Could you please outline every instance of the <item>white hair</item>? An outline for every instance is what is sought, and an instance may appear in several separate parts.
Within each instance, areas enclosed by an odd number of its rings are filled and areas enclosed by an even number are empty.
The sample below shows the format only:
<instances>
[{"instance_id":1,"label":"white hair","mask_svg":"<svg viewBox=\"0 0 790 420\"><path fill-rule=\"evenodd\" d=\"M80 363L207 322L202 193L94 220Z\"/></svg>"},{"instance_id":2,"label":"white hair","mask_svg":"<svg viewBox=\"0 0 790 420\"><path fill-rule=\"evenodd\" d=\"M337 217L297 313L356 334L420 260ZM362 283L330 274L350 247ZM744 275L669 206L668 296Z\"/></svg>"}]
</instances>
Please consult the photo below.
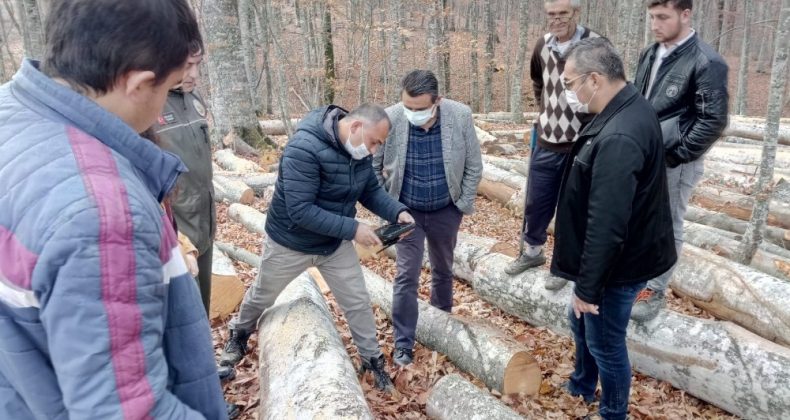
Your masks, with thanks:
<instances>
[{"instance_id":1,"label":"white hair","mask_svg":"<svg viewBox=\"0 0 790 420\"><path fill-rule=\"evenodd\" d=\"M577 9L581 7L581 0L570 0L570 4L572 8L577 8ZM545 0L545 3L554 3L556 2L560 0Z\"/></svg>"}]
</instances>

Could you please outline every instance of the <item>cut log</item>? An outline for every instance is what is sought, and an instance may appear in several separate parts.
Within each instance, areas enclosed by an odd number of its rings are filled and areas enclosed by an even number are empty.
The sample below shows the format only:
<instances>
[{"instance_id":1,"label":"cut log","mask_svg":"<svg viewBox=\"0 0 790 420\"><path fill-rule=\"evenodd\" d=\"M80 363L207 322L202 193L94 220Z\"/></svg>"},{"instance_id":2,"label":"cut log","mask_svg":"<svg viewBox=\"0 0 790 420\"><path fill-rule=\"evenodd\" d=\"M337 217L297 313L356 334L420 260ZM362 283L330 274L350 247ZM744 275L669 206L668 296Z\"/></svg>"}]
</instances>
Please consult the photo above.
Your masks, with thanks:
<instances>
[{"instance_id":1,"label":"cut log","mask_svg":"<svg viewBox=\"0 0 790 420\"><path fill-rule=\"evenodd\" d=\"M249 206L238 204L232 204L228 209L228 215L230 219L241 224L250 231L258 234L265 235L265 231L266 215Z\"/></svg>"},{"instance_id":2,"label":"cut log","mask_svg":"<svg viewBox=\"0 0 790 420\"><path fill-rule=\"evenodd\" d=\"M480 389L459 375L451 374L440 379L433 387L427 400L426 413L430 418L440 420L455 420L459 419L480 420L496 419L501 420L524 420L521 416L484 390Z\"/></svg>"},{"instance_id":3,"label":"cut log","mask_svg":"<svg viewBox=\"0 0 790 420\"><path fill-rule=\"evenodd\" d=\"M253 189L256 196L264 197L268 189L276 184L278 173L246 173L240 172L220 171L214 173L214 177L219 176L232 179L240 180Z\"/></svg>"},{"instance_id":4,"label":"cut log","mask_svg":"<svg viewBox=\"0 0 790 420\"><path fill-rule=\"evenodd\" d=\"M259 267L261 257L258 255L245 249L232 244L220 242L215 242L216 247L231 259L242 262L256 268Z\"/></svg>"},{"instance_id":5,"label":"cut log","mask_svg":"<svg viewBox=\"0 0 790 420\"><path fill-rule=\"evenodd\" d=\"M513 114L508 112L492 112L485 114L473 114L473 118L478 120L482 120L499 121L508 122L513 121ZM535 120L540 114L536 112L526 112L523 114L526 120Z\"/></svg>"},{"instance_id":6,"label":"cut log","mask_svg":"<svg viewBox=\"0 0 790 420\"><path fill-rule=\"evenodd\" d=\"M260 166L253 162L237 156L230 149L222 149L214 153L214 157L218 165L227 171L248 173L253 172L262 172Z\"/></svg>"},{"instance_id":7,"label":"cut log","mask_svg":"<svg viewBox=\"0 0 790 420\"><path fill-rule=\"evenodd\" d=\"M265 135L286 135L286 131L282 120L260 120L259 122L262 130ZM300 120L298 119L291 119L291 125L295 128L298 124Z\"/></svg>"},{"instance_id":8,"label":"cut log","mask_svg":"<svg viewBox=\"0 0 790 420\"><path fill-rule=\"evenodd\" d=\"M493 144L497 142L497 138L492 135L479 127L475 124L475 130L480 146L487 146Z\"/></svg>"},{"instance_id":9,"label":"cut log","mask_svg":"<svg viewBox=\"0 0 790 420\"><path fill-rule=\"evenodd\" d=\"M520 130L494 130L489 133L498 138L499 137L515 136L517 139L521 139L528 138L528 136L532 131L528 129L522 129Z\"/></svg>"},{"instance_id":10,"label":"cut log","mask_svg":"<svg viewBox=\"0 0 790 420\"><path fill-rule=\"evenodd\" d=\"M684 241L689 244L710 251L715 254L734 261L740 242L739 235L708 226L686 221L684 225ZM786 281L790 281L790 251L772 244L761 244L754 256L749 266L762 272ZM790 292L790 284L787 291Z\"/></svg>"},{"instance_id":11,"label":"cut log","mask_svg":"<svg viewBox=\"0 0 790 420\"><path fill-rule=\"evenodd\" d=\"M761 337L731 322L703 320L663 309L655 319L647 323L630 323L628 336L629 356L636 370L652 377L669 382L674 386L741 417L760 419L787 418L790 414L790 349ZM512 259L490 251L491 240L468 241L471 235L460 237L455 252L454 274L465 279L482 298L535 326L546 326L559 333L570 335L567 310L573 287L566 287L556 292L545 290L545 282L551 275L546 269L533 269L516 276L509 276L502 271Z\"/></svg>"},{"instance_id":12,"label":"cut log","mask_svg":"<svg viewBox=\"0 0 790 420\"><path fill-rule=\"evenodd\" d=\"M505 156L514 155L519 152L514 145L510 144L494 144L488 146L485 153L489 155L500 156Z\"/></svg>"},{"instance_id":13,"label":"cut log","mask_svg":"<svg viewBox=\"0 0 790 420\"><path fill-rule=\"evenodd\" d=\"M744 234L749 222L731 217L725 214L708 210L695 206L689 205L685 216L685 220L692 222L709 226L735 233L740 235ZM764 237L766 241L786 249L790 249L790 230L765 225Z\"/></svg>"},{"instance_id":14,"label":"cut log","mask_svg":"<svg viewBox=\"0 0 790 420\"><path fill-rule=\"evenodd\" d=\"M336 328L334 319L324 299L312 279L306 274L302 274L281 293L274 306L267 311L261 321L258 337L260 376L260 419L302 418L338 418L373 419L354 368Z\"/></svg>"},{"instance_id":15,"label":"cut log","mask_svg":"<svg viewBox=\"0 0 790 420\"><path fill-rule=\"evenodd\" d=\"M536 394L540 387L542 376L537 363L524 346L493 328L449 314L420 300L416 339L422 344L447 356L459 368L482 380L487 386L504 394L524 393L529 394ZM372 300L391 318L393 289L392 285L378 275L363 267L366 284Z\"/></svg>"},{"instance_id":16,"label":"cut log","mask_svg":"<svg viewBox=\"0 0 790 420\"><path fill-rule=\"evenodd\" d=\"M707 310L718 318L732 321L770 340L776 341L786 346L790 345L790 283L710 253L696 247L686 244L670 285L675 292L690 298L699 306Z\"/></svg>"},{"instance_id":17,"label":"cut log","mask_svg":"<svg viewBox=\"0 0 790 420\"><path fill-rule=\"evenodd\" d=\"M260 157L260 152L252 146L243 141L237 134L235 130L230 130L230 132L224 137L222 142L224 146L232 149L236 153L242 155L250 155L256 157Z\"/></svg>"},{"instance_id":18,"label":"cut log","mask_svg":"<svg viewBox=\"0 0 790 420\"><path fill-rule=\"evenodd\" d=\"M751 124L735 120L732 120L722 134L722 137L727 136L738 137L761 141L764 139L765 133L765 124ZM782 145L790 145L790 130L780 130L778 138L778 143Z\"/></svg>"},{"instance_id":19,"label":"cut log","mask_svg":"<svg viewBox=\"0 0 790 420\"><path fill-rule=\"evenodd\" d=\"M211 299L209 311L209 319L224 318L233 313L241 302L246 291L244 285L238 277L231 261L215 244L212 253L212 270Z\"/></svg>"},{"instance_id":20,"label":"cut log","mask_svg":"<svg viewBox=\"0 0 790 420\"><path fill-rule=\"evenodd\" d=\"M742 220L750 220L754 201L753 198L742 194L716 189L708 186L700 185L695 190L691 201L704 208L723 213ZM786 229L790 229L790 204L772 200L770 206L770 211L768 217L768 224Z\"/></svg>"},{"instance_id":21,"label":"cut log","mask_svg":"<svg viewBox=\"0 0 790 420\"><path fill-rule=\"evenodd\" d=\"M239 179L233 179L215 175L213 178L213 182L215 191L214 200L220 202L250 204L254 201L255 194L252 188Z\"/></svg>"},{"instance_id":22,"label":"cut log","mask_svg":"<svg viewBox=\"0 0 790 420\"><path fill-rule=\"evenodd\" d=\"M496 183L501 183L513 189L520 189L525 187L526 183L526 177L513 172L501 169L493 165L484 164L483 174L483 178Z\"/></svg>"},{"instance_id":23,"label":"cut log","mask_svg":"<svg viewBox=\"0 0 790 420\"><path fill-rule=\"evenodd\" d=\"M513 172L521 175L527 178L529 169L529 159L520 159L497 157L498 156L483 155L483 161L487 164L503 170Z\"/></svg>"}]
</instances>

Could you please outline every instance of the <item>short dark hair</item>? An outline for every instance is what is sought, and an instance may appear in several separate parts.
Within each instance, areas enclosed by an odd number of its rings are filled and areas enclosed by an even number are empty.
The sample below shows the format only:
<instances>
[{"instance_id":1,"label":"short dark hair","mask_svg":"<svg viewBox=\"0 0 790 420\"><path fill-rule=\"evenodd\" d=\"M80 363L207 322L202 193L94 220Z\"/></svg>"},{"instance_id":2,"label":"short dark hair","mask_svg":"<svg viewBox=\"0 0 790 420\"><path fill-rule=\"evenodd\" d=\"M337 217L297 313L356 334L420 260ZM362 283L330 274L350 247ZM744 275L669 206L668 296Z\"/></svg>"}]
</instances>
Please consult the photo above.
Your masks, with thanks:
<instances>
[{"instance_id":1,"label":"short dark hair","mask_svg":"<svg viewBox=\"0 0 790 420\"><path fill-rule=\"evenodd\" d=\"M391 127L391 122L385 110L379 105L368 103L364 103L346 115L346 118L360 120L369 124L377 124L384 119Z\"/></svg>"},{"instance_id":2,"label":"short dark hair","mask_svg":"<svg viewBox=\"0 0 790 420\"><path fill-rule=\"evenodd\" d=\"M203 50L203 43L196 19L186 0L61 0L54 2L46 23L46 43L45 54L41 67L43 72L49 76L62 78L75 89L92 91L100 95L111 90L119 78L130 71L140 70L151 71L155 74L157 84L164 82L173 71L183 66L189 55Z\"/></svg>"},{"instance_id":3,"label":"short dark hair","mask_svg":"<svg viewBox=\"0 0 790 420\"><path fill-rule=\"evenodd\" d=\"M409 96L414 97L426 94L430 94L433 102L438 96L438 80L432 71L428 70L413 70L406 75L402 80L401 84L402 90L406 92Z\"/></svg>"},{"instance_id":4,"label":"short dark hair","mask_svg":"<svg viewBox=\"0 0 790 420\"><path fill-rule=\"evenodd\" d=\"M649 0L647 4L648 9L653 7L660 6L666 6L668 5L679 11L687 10L692 10L693 6L693 0Z\"/></svg>"},{"instance_id":5,"label":"short dark hair","mask_svg":"<svg viewBox=\"0 0 790 420\"><path fill-rule=\"evenodd\" d=\"M626 79L623 63L615 48L607 38L603 37L597 37L583 39L571 45L565 53L563 57L567 60L573 59L575 68L578 74L583 74L596 72L604 76L608 79L614 81Z\"/></svg>"}]
</instances>

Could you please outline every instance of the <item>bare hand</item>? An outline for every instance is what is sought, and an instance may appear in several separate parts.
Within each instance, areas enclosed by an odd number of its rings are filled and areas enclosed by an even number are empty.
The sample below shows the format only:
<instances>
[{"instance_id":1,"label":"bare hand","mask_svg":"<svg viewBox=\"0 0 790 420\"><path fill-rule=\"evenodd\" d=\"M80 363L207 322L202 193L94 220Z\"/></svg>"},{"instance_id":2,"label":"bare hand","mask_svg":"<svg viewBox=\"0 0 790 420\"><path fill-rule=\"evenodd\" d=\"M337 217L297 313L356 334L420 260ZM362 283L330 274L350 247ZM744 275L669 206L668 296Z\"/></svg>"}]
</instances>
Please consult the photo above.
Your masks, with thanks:
<instances>
[{"instance_id":1,"label":"bare hand","mask_svg":"<svg viewBox=\"0 0 790 420\"><path fill-rule=\"evenodd\" d=\"M373 229L369 225L359 222L354 239L358 244L369 247L377 246L381 246L383 245L381 241L375 233Z\"/></svg>"},{"instance_id":2,"label":"bare hand","mask_svg":"<svg viewBox=\"0 0 790 420\"><path fill-rule=\"evenodd\" d=\"M405 223L410 224L415 222L413 218L410 213L409 213L405 211L400 213L398 219L398 223ZM400 234L400 239L402 239L410 235L413 231L414 230L411 230L401 235Z\"/></svg>"},{"instance_id":3,"label":"bare hand","mask_svg":"<svg viewBox=\"0 0 790 420\"><path fill-rule=\"evenodd\" d=\"M198 276L199 272L198 264L197 259L194 253L190 253L185 256L186 267L187 266L189 274L194 277Z\"/></svg>"},{"instance_id":4,"label":"bare hand","mask_svg":"<svg viewBox=\"0 0 790 420\"><path fill-rule=\"evenodd\" d=\"M582 301L574 292L572 299L572 305L576 318L579 319L583 313L590 313L594 315L599 315L598 310L599 306Z\"/></svg>"}]
</instances>

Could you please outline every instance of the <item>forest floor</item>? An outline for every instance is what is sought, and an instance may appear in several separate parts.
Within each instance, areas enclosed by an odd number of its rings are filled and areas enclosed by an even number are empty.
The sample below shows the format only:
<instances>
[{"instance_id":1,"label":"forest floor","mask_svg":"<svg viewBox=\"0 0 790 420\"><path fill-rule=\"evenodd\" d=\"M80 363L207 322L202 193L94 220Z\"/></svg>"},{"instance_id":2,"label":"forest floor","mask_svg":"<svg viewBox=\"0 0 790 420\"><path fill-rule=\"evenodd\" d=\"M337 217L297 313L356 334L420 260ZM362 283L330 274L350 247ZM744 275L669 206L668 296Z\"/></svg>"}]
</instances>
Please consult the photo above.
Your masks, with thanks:
<instances>
[{"instance_id":1,"label":"forest floor","mask_svg":"<svg viewBox=\"0 0 790 420\"><path fill-rule=\"evenodd\" d=\"M595 411L597 405L588 405L564 392L559 386L570 376L574 364L573 340L544 328L537 328L481 300L467 284L455 280L453 313L490 324L522 343L539 363L543 378L539 394L534 396L494 395L520 414L535 418L580 418ZM405 369L395 369L390 358L393 347L391 323L382 310L374 307L381 344L401 398L396 400L372 387L372 379L364 376L362 383L366 398L377 419L426 419L425 408L429 390L441 377L450 373L459 373L480 387L486 388L482 382L459 370L443 355L417 344L415 348L415 364ZM675 418L734 418L727 413L664 382L634 372L628 415L636 419ZM515 251L521 222L497 203L478 196L476 203L477 213L464 219L461 231L480 236L490 237L509 244ZM258 419L259 405L257 335L250 339L250 352L239 365L236 379L225 385L225 394L229 401L243 406L242 419ZM259 254L261 239L227 217L227 206L219 205L217 240L236 244ZM325 297L334 315L337 327L351 357L358 364L358 355L346 323L331 294L327 292ZM713 318L686 299L670 294L668 308L683 313L704 318ZM364 265L390 281L394 278L396 268L393 261L384 256L365 261ZM227 336L228 318L212 322L215 345L218 355ZM242 263L235 263L238 273L247 286L253 281L256 270ZM430 290L430 272L424 268L421 277L420 297L428 301ZM269 205L258 198L253 206L262 211ZM360 215L373 217L363 209Z\"/></svg>"}]
</instances>

